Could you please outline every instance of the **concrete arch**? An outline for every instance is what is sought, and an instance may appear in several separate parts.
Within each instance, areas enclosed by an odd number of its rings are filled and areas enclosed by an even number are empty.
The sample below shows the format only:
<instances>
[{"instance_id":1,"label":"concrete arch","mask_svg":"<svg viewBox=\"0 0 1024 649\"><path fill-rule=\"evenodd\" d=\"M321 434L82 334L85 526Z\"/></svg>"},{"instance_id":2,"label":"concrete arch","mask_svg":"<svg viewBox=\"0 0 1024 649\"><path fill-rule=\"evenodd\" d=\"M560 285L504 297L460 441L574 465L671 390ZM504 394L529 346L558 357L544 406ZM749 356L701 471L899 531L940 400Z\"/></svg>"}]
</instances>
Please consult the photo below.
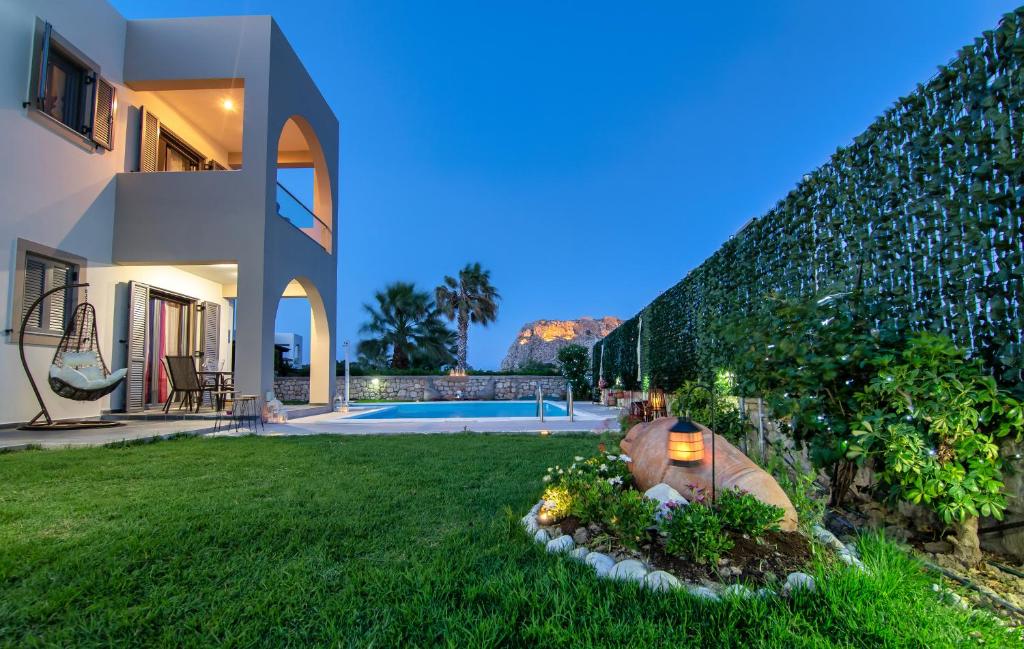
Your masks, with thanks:
<instances>
[{"instance_id":1,"label":"concrete arch","mask_svg":"<svg viewBox=\"0 0 1024 649\"><path fill-rule=\"evenodd\" d=\"M323 147L310 121L301 115L293 114L284 121L279 130L276 158L276 168L311 168L313 172L313 200L312 211L317 219L310 228L301 227L330 253L333 241L335 198L332 191L331 167L328 163Z\"/></svg>"},{"instance_id":2,"label":"concrete arch","mask_svg":"<svg viewBox=\"0 0 1024 649\"><path fill-rule=\"evenodd\" d=\"M282 299L303 297L308 301L310 308L310 334L307 347L310 360L310 380L309 395L310 403L330 403L333 396L336 370L333 350L334 346L331 335L330 320L324 300L319 290L313 281L303 276L298 276L285 283L279 290L278 308Z\"/></svg>"}]
</instances>

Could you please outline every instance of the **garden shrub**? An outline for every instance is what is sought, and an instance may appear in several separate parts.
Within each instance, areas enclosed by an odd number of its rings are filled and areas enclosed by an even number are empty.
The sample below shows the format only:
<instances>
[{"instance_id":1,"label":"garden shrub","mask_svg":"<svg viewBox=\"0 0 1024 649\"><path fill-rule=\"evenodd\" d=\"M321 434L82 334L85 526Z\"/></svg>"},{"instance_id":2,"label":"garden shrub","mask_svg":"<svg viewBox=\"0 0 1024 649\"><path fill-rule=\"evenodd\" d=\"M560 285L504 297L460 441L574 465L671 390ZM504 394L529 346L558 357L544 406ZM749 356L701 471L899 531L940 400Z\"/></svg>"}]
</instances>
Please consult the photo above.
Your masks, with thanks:
<instances>
[{"instance_id":1,"label":"garden shrub","mask_svg":"<svg viewBox=\"0 0 1024 649\"><path fill-rule=\"evenodd\" d=\"M557 356L560 366L561 374L565 377L572 387L573 394L576 399L591 399L592 392L588 376L590 369L589 352L587 348L578 344L569 344L559 350Z\"/></svg>"},{"instance_id":2,"label":"garden shrub","mask_svg":"<svg viewBox=\"0 0 1024 649\"><path fill-rule=\"evenodd\" d=\"M733 548L733 543L724 530L723 521L719 514L709 506L699 503L693 503L664 514L661 528L667 537L665 546L668 553L685 556L697 563L715 565L723 553Z\"/></svg>"},{"instance_id":3,"label":"garden shrub","mask_svg":"<svg viewBox=\"0 0 1024 649\"><path fill-rule=\"evenodd\" d=\"M609 499L603 515L603 522L608 531L627 547L636 548L646 538L648 528L653 527L656 510L658 506L657 502L646 498L637 490L628 490L620 493L617 497Z\"/></svg>"},{"instance_id":4,"label":"garden shrub","mask_svg":"<svg viewBox=\"0 0 1024 649\"><path fill-rule=\"evenodd\" d=\"M543 509L551 515L554 520L560 520L569 514L572 497L569 490L565 484L559 484L557 485L549 485L544 491L542 495L543 505Z\"/></svg>"},{"instance_id":5,"label":"garden shrub","mask_svg":"<svg viewBox=\"0 0 1024 649\"><path fill-rule=\"evenodd\" d=\"M784 510L780 507L763 502L750 493L737 489L726 489L720 494L716 503L716 508L722 520L723 526L756 539L762 536L766 531L778 531L780 522L785 514Z\"/></svg>"},{"instance_id":6,"label":"garden shrub","mask_svg":"<svg viewBox=\"0 0 1024 649\"><path fill-rule=\"evenodd\" d=\"M1000 388L978 359L971 359L946 336L923 332L912 337L899 355L883 357L876 362L877 374L858 396L863 414L854 433L857 442L849 448L849 457L870 462L878 471L889 498L930 506L945 523L957 527L956 555L971 565L981 560L977 531L978 516L991 516L1001 520L1006 504L998 439L1013 435L1019 440L1024 429L1024 412L1020 403Z\"/></svg>"}]
</instances>

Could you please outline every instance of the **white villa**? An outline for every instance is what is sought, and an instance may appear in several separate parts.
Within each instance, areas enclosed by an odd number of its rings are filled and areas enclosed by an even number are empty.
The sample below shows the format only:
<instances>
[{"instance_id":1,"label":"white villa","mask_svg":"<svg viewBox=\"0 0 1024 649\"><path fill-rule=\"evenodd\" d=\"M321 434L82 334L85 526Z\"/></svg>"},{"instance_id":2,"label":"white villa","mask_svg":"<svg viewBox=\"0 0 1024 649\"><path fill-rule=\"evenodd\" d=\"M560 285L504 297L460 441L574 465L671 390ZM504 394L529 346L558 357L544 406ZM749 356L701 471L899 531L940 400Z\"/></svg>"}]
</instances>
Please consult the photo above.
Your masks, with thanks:
<instances>
[{"instance_id":1,"label":"white villa","mask_svg":"<svg viewBox=\"0 0 1024 649\"><path fill-rule=\"evenodd\" d=\"M25 334L26 358L54 419L95 417L106 411L137 412L162 405L169 392L162 360L167 355L191 355L200 369L233 371L237 391L260 395L273 388L274 324L281 298L308 297L312 313L309 341L311 402L328 404L334 395L337 271L338 120L271 16L127 20L104 0L3 0L0 4L0 55L4 64L0 121L4 162L0 167L0 273L5 289L0 296L5 331L0 349L0 424L26 422L39 410L19 357L19 333L27 308L42 292L67 283L88 283L87 300L95 306L100 348L111 370L127 368L126 380L115 392L96 401L73 401L54 394L46 383L52 356L74 306L87 298L85 290L54 293L33 314ZM311 168L308 206L277 183L278 168Z\"/></svg>"}]
</instances>

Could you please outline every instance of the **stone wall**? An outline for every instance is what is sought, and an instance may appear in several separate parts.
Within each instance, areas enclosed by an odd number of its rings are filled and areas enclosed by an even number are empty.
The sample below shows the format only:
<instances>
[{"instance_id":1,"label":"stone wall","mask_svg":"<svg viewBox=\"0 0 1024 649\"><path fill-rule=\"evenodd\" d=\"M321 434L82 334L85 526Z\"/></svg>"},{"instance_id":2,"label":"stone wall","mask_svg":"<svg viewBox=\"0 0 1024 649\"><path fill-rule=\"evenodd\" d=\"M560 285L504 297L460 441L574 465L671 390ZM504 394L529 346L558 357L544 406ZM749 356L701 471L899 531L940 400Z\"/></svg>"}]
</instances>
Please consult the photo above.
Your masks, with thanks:
<instances>
[{"instance_id":1,"label":"stone wall","mask_svg":"<svg viewBox=\"0 0 1024 649\"><path fill-rule=\"evenodd\" d=\"M546 397L560 399L566 398L566 381L563 377L551 376L500 375L496 376L467 376L463 377L443 376L350 376L350 397L351 401L368 400L404 400L417 401L466 399L471 400L508 400L534 397L538 384ZM308 377L275 377L275 395L283 401L304 401L308 399ZM338 395L343 393L344 377L337 377Z\"/></svg>"}]
</instances>

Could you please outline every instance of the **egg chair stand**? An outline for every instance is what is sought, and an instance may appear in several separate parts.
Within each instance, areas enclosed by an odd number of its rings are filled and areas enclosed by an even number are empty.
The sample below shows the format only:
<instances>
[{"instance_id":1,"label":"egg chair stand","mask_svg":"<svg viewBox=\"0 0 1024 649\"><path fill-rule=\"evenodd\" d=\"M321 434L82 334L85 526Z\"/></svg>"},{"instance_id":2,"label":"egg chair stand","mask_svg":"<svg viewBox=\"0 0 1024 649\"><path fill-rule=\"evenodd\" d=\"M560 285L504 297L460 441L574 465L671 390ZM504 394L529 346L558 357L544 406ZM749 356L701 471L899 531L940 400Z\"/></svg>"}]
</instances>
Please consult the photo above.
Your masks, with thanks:
<instances>
[{"instance_id":1,"label":"egg chair stand","mask_svg":"<svg viewBox=\"0 0 1024 649\"><path fill-rule=\"evenodd\" d=\"M123 371L112 377L99 350L95 311L86 294L86 300L76 307L70 322L63 334L53 358L49 379L50 388L59 396L78 401L94 401L114 391L123 382ZM20 328L19 351L23 368L41 410L19 430L76 430L122 426L122 422L93 419L65 420L55 420L51 417L27 362L24 346L26 330L32 315L49 295L89 286L86 282L59 286L46 291L30 305L26 311ZM89 369L95 374L100 374L100 378L87 384L76 384L60 372L65 366L65 356L73 354L81 358L92 359Z\"/></svg>"}]
</instances>

